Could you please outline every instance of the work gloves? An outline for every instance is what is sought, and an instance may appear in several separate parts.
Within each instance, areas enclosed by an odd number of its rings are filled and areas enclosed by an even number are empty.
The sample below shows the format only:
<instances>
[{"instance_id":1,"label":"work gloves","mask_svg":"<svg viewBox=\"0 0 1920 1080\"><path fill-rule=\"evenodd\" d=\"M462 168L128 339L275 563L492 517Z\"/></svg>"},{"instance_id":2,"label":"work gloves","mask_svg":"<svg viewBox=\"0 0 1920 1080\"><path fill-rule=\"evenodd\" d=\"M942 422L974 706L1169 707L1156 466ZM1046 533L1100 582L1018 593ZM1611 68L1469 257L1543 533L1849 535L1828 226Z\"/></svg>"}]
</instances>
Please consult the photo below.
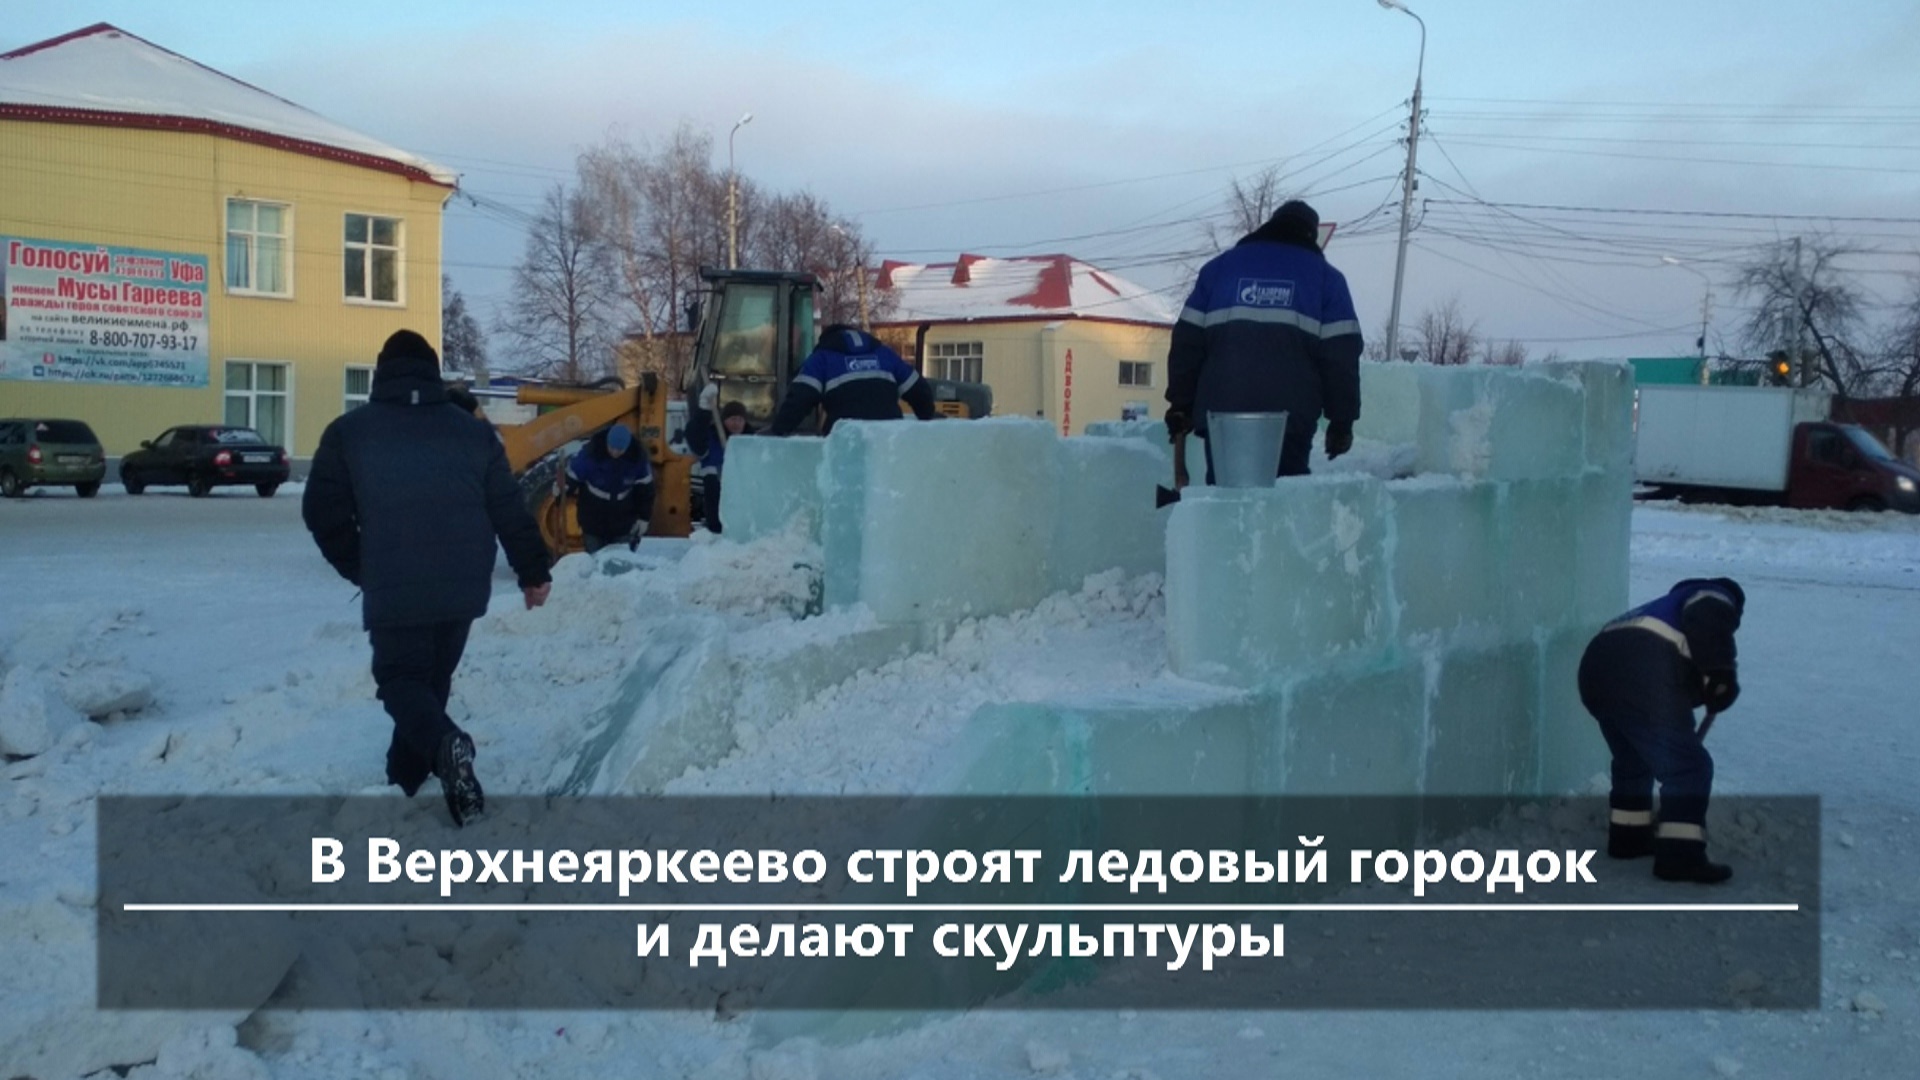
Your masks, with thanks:
<instances>
[{"instance_id":1,"label":"work gloves","mask_svg":"<svg viewBox=\"0 0 1920 1080\"><path fill-rule=\"evenodd\" d=\"M1170 441L1177 442L1193 430L1192 419L1188 411L1183 409L1169 408L1164 415L1164 421L1168 429Z\"/></svg>"},{"instance_id":2,"label":"work gloves","mask_svg":"<svg viewBox=\"0 0 1920 1080\"><path fill-rule=\"evenodd\" d=\"M701 410L711 412L716 407L719 393L719 385L710 380L705 383L699 394L697 401L698 406Z\"/></svg>"},{"instance_id":3,"label":"work gloves","mask_svg":"<svg viewBox=\"0 0 1920 1080\"><path fill-rule=\"evenodd\" d=\"M1704 678L1703 693L1704 703L1711 712L1718 713L1728 710L1738 698L1740 690L1734 670L1729 670L1707 672Z\"/></svg>"},{"instance_id":4,"label":"work gloves","mask_svg":"<svg viewBox=\"0 0 1920 1080\"><path fill-rule=\"evenodd\" d=\"M1351 422L1330 421L1326 430L1324 441L1326 455L1330 460L1338 457L1351 450L1353 443L1353 426Z\"/></svg>"}]
</instances>

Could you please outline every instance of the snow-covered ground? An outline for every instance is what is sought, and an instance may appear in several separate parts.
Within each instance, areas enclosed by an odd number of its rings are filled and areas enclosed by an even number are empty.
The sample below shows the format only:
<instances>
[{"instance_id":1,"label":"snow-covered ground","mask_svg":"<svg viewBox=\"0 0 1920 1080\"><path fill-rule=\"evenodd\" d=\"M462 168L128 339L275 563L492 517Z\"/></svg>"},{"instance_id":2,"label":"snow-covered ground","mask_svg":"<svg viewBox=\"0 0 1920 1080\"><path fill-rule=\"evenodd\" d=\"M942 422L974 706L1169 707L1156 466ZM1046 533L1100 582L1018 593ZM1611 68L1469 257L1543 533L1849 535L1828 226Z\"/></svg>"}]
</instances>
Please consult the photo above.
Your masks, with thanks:
<instances>
[{"instance_id":1,"label":"snow-covered ground","mask_svg":"<svg viewBox=\"0 0 1920 1080\"><path fill-rule=\"evenodd\" d=\"M1741 641L1744 696L1712 736L1722 792L1817 793L1826 800L1824 1009L1807 1013L1006 1013L956 1015L857 1045L751 1050L740 1024L686 1014L265 1013L239 1024L211 1015L178 1036L134 1077L454 1077L959 1078L1048 1075L1100 1078L1255 1076L1475 1077L1912 1076L1920 1059L1920 730L1911 684L1920 650L1920 518L1642 507L1634 514L1633 595L1648 598L1681 576L1737 576L1751 598ZM126 496L111 486L91 501L52 492L0 503L0 745L33 756L0 764L0 1078L22 1074L16 1021L68 1001L66 1015L40 1025L70 1041L92 1039L91 998L92 797L99 793L379 792L387 724L374 699L353 590L322 564L298 522L298 493ZM667 785L674 791L907 791L975 707L986 702L1086 693L1193 698L1211 692L1167 674L1158 582L1106 579L1026 613L970 624L936 651L898 660L786 708L737 717L733 751ZM771 542L757 550L698 541L646 543L633 574L602 576L578 558L560 566L552 603L527 613L503 572L493 612L474 629L452 710L475 734L490 792L542 792L657 618L724 619L743 641L776 646L848 632L847 617L791 622L807 598L806 553ZM408 811L423 823L441 812L431 785ZM100 722L80 720L73 706L108 713ZM140 1067L150 1056L94 1062Z\"/></svg>"}]
</instances>

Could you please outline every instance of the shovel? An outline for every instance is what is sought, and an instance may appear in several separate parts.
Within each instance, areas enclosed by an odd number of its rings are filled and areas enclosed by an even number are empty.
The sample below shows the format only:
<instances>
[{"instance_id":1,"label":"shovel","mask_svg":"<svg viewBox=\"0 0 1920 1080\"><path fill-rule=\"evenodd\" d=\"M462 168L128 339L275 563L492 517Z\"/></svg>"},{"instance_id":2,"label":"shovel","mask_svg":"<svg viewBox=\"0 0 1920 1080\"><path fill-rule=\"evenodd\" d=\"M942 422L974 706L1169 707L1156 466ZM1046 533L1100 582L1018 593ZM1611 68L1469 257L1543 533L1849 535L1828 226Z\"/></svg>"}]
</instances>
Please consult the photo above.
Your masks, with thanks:
<instances>
[{"instance_id":1,"label":"shovel","mask_svg":"<svg viewBox=\"0 0 1920 1080\"><path fill-rule=\"evenodd\" d=\"M1698 738L1703 739L1711 728L1717 716L1717 712L1709 711L1701 723L1696 733Z\"/></svg>"},{"instance_id":2,"label":"shovel","mask_svg":"<svg viewBox=\"0 0 1920 1080\"><path fill-rule=\"evenodd\" d=\"M1172 489L1162 486L1156 486L1156 509L1164 508L1181 500L1181 491L1189 482L1189 475L1186 463L1186 451L1187 437L1183 434L1173 439L1173 463L1174 485Z\"/></svg>"}]
</instances>

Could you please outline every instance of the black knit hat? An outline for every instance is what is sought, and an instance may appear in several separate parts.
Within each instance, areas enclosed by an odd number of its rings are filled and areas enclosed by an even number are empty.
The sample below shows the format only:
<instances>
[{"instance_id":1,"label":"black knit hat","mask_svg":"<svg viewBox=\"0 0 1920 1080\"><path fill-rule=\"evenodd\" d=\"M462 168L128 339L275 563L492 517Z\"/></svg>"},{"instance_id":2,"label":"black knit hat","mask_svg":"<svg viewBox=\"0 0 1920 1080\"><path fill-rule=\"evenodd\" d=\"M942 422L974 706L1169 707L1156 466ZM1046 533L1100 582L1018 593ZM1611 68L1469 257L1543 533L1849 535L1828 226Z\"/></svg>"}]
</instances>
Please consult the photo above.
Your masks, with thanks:
<instances>
[{"instance_id":1,"label":"black knit hat","mask_svg":"<svg viewBox=\"0 0 1920 1080\"><path fill-rule=\"evenodd\" d=\"M413 331L404 329L395 332L386 340L377 359L379 366L411 366L423 360L437 371L441 359L424 337Z\"/></svg>"},{"instance_id":2,"label":"black knit hat","mask_svg":"<svg viewBox=\"0 0 1920 1080\"><path fill-rule=\"evenodd\" d=\"M1302 222L1310 229L1317 230L1319 225L1318 213L1308 204L1300 200L1290 200L1283 203L1274 214L1274 221Z\"/></svg>"},{"instance_id":3,"label":"black knit hat","mask_svg":"<svg viewBox=\"0 0 1920 1080\"><path fill-rule=\"evenodd\" d=\"M1299 200L1288 200L1281 205L1270 220L1269 227L1287 239L1318 247L1319 216L1309 204Z\"/></svg>"},{"instance_id":4,"label":"black knit hat","mask_svg":"<svg viewBox=\"0 0 1920 1080\"><path fill-rule=\"evenodd\" d=\"M737 400L727 402L721 409L721 419L724 420L735 417L746 418L747 410L743 403Z\"/></svg>"}]
</instances>

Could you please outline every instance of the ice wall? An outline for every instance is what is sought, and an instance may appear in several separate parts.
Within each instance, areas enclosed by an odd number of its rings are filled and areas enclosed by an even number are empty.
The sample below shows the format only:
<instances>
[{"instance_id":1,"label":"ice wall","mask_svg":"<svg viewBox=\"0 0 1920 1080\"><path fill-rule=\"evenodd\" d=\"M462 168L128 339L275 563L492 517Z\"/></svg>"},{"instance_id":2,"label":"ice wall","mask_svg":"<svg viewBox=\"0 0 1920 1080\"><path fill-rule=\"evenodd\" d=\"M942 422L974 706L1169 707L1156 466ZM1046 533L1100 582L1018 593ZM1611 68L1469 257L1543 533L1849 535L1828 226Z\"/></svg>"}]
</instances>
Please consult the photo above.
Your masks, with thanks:
<instances>
[{"instance_id":1,"label":"ice wall","mask_svg":"<svg viewBox=\"0 0 1920 1080\"><path fill-rule=\"evenodd\" d=\"M1087 575L1118 567L1132 574L1161 571L1164 558L1164 515L1156 516L1155 486L1169 483L1161 455L1143 441L1060 437L1042 420L996 418L972 421L841 423L826 440L743 438L731 441L722 508L728 538L751 541L801 519L822 546L826 563L825 602L830 610L865 606L882 622L934 626L1029 608L1054 592L1078 589Z\"/></svg>"},{"instance_id":2,"label":"ice wall","mask_svg":"<svg viewBox=\"0 0 1920 1080\"><path fill-rule=\"evenodd\" d=\"M1583 785L1606 757L1575 696L1573 673L1580 650L1599 624L1625 607L1630 516L1630 374L1617 364L1565 364L1510 369L1375 365L1363 367L1363 412L1384 405L1365 424L1369 438L1417 444L1420 476L1384 482L1366 477L1293 479L1259 491L1208 490L1183 500L1168 522L1167 602L1170 665L1177 674L1272 695L1294 749L1283 749L1273 791L1317 789L1367 754L1356 724L1418 733L1423 747L1419 770L1400 769L1392 790L1438 794L1556 792ZM1297 715L1316 695L1303 690L1329 665L1344 665L1395 689L1369 699L1367 715Z\"/></svg>"},{"instance_id":3,"label":"ice wall","mask_svg":"<svg viewBox=\"0 0 1920 1080\"><path fill-rule=\"evenodd\" d=\"M1155 509L1154 486L1170 483L1164 427L1157 423L1090 424L1088 437L1063 439L1038 420L841 424L827 440L735 439L723 508L731 538L750 539L803 518L823 545L828 609L867 608L880 624L937 628L962 619L1020 610L1105 568L1165 572L1169 664L1175 675L1248 693L1257 720L1249 759L1266 762L1242 781L1255 790L1492 794L1580 787L1606 760L1574 696L1572 670L1592 630L1625 607L1631 479L1631 373L1622 364L1576 363L1509 368L1363 364L1362 440L1410 449L1419 473L1403 479L1336 471L1249 491L1191 487L1172 510ZM1013 781L991 772L1009 744L1004 719L979 736L984 773L951 778L967 789ZM1092 756L1059 777L1125 777L1099 745L1038 735ZM1087 724L1088 716L1049 704L1023 715L1029 725ZM1170 725L1197 722L1191 709L1168 707L1152 715ZM1417 755L1375 748L1418 746Z\"/></svg>"},{"instance_id":4,"label":"ice wall","mask_svg":"<svg viewBox=\"0 0 1920 1080\"><path fill-rule=\"evenodd\" d=\"M819 448L758 447L756 475L729 475L727 513L741 497L750 529L780 528L797 513L820 523L829 608L865 606L881 624L935 628L956 618L1016 610L1105 567L1164 571L1168 664L1188 691L1144 700L1041 701L984 706L923 792L986 795L1476 795L1568 792L1585 786L1606 764L1605 745L1577 702L1574 675L1582 649L1600 623L1625 607L1630 514L1631 376L1623 365L1577 364L1498 369L1366 364L1359 439L1407 449L1418 474L1331 471L1250 491L1191 487L1172 510L1154 510L1153 486L1169 482L1165 429L1157 424L1089 425L1089 437L1062 440L1036 421L844 424ZM1302 824L1302 836L1363 828L1370 842L1403 846L1476 823L1436 819L1456 804L1340 801L1337 822ZM779 1014L756 1020L756 1038L853 1038L903 1017ZM981 974L981 996L1012 990L1004 973ZM1203 469L1197 446L1189 454L1196 479ZM811 486L799 477L817 452Z\"/></svg>"}]
</instances>

